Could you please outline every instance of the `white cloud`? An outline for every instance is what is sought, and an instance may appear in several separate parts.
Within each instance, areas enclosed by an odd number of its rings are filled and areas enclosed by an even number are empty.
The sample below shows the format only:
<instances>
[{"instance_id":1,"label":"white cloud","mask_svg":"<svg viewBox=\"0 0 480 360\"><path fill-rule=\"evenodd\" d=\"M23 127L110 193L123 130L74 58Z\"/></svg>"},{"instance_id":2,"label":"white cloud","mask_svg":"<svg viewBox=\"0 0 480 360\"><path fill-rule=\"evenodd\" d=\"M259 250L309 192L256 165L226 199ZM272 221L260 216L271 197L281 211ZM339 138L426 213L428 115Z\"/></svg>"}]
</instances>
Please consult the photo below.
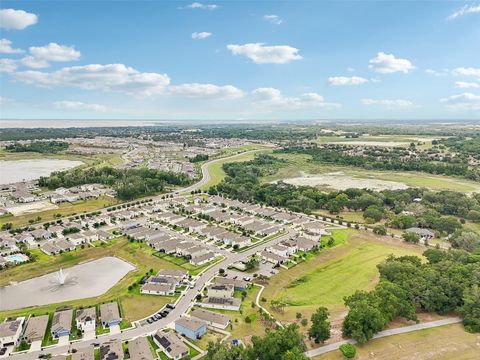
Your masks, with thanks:
<instances>
[{"instance_id":1,"label":"white cloud","mask_svg":"<svg viewBox=\"0 0 480 360\"><path fill-rule=\"evenodd\" d=\"M213 4L205 4L197 2L195 2L187 6L187 8L194 9L213 10L217 9L218 7L217 5Z\"/></svg>"},{"instance_id":2,"label":"white cloud","mask_svg":"<svg viewBox=\"0 0 480 360\"><path fill-rule=\"evenodd\" d=\"M60 45L56 43L49 43L48 45L39 47L30 47L29 50L34 57L38 59L42 59L48 61L55 61L59 62L77 60L79 59L81 55L79 51L75 50L73 46Z\"/></svg>"},{"instance_id":3,"label":"white cloud","mask_svg":"<svg viewBox=\"0 0 480 360\"><path fill-rule=\"evenodd\" d=\"M122 64L107 64L105 65L95 64L81 66L65 67L59 70L52 72L29 71L17 72L13 74L15 78L25 83L45 87L76 87L89 90L96 90L120 92L136 96L149 96L155 94L164 92L165 87L169 85L170 81L169 77L165 74L153 73L142 73L131 67L128 67Z\"/></svg>"},{"instance_id":4,"label":"white cloud","mask_svg":"<svg viewBox=\"0 0 480 360\"><path fill-rule=\"evenodd\" d=\"M17 68L17 63L15 60L6 58L2 58L1 60L0 58L0 73L13 73Z\"/></svg>"},{"instance_id":5,"label":"white cloud","mask_svg":"<svg viewBox=\"0 0 480 360\"><path fill-rule=\"evenodd\" d=\"M278 15L270 14L268 15L264 15L263 18L264 20L269 22L273 24L279 25L283 23L283 21Z\"/></svg>"},{"instance_id":6,"label":"white cloud","mask_svg":"<svg viewBox=\"0 0 480 360\"><path fill-rule=\"evenodd\" d=\"M170 85L170 79L167 74L141 72L131 67L127 67L123 64L89 64L91 65L67 67L52 72L30 71L13 72L12 76L16 79L25 83L47 88L64 87L71 87L89 90L96 90L122 93L137 97L143 97L157 95L168 95L212 99L235 99L243 97L243 91L231 85L220 86L212 84L202 84L196 83L188 84Z\"/></svg>"},{"instance_id":7,"label":"white cloud","mask_svg":"<svg viewBox=\"0 0 480 360\"><path fill-rule=\"evenodd\" d=\"M250 43L242 45L237 45L233 44L227 45L227 49L231 51L235 55L244 55L257 64L284 64L294 60L299 60L303 58L298 53L299 49L287 45L267 46L261 43Z\"/></svg>"},{"instance_id":8,"label":"white cloud","mask_svg":"<svg viewBox=\"0 0 480 360\"><path fill-rule=\"evenodd\" d=\"M370 106L373 105L377 105L385 107L391 109L395 109L410 108L414 106L413 102L409 101L410 100L398 99L370 99L366 98L368 99L362 99L361 102L364 105Z\"/></svg>"},{"instance_id":9,"label":"white cloud","mask_svg":"<svg viewBox=\"0 0 480 360\"><path fill-rule=\"evenodd\" d=\"M59 109L76 110L84 110L98 112L104 112L107 110L105 106L97 104L91 103L85 103L77 101L56 101L58 102L54 102L54 106Z\"/></svg>"},{"instance_id":10,"label":"white cloud","mask_svg":"<svg viewBox=\"0 0 480 360\"><path fill-rule=\"evenodd\" d=\"M280 108L289 109L297 109L309 107L336 108L340 107L340 104L332 103L327 103L322 96L316 93L305 93L297 97L284 97L281 91L275 88L257 88L252 92L253 100L253 104L258 107Z\"/></svg>"},{"instance_id":11,"label":"white cloud","mask_svg":"<svg viewBox=\"0 0 480 360\"><path fill-rule=\"evenodd\" d=\"M347 67L347 71L350 72L355 72L355 69L352 67Z\"/></svg>"},{"instance_id":12,"label":"white cloud","mask_svg":"<svg viewBox=\"0 0 480 360\"><path fill-rule=\"evenodd\" d=\"M192 38L193 39L198 40L202 40L207 38L211 36L213 34L209 32L193 32L191 36Z\"/></svg>"},{"instance_id":13,"label":"white cloud","mask_svg":"<svg viewBox=\"0 0 480 360\"><path fill-rule=\"evenodd\" d=\"M241 98L245 95L241 90L231 85L220 86L212 84L206 84L193 83L189 84L184 84L172 86L169 87L169 92L174 95L178 95L187 97L202 98L229 99L228 100Z\"/></svg>"},{"instance_id":14,"label":"white cloud","mask_svg":"<svg viewBox=\"0 0 480 360\"><path fill-rule=\"evenodd\" d=\"M452 70L452 74L458 76L475 77L480 79L480 68L476 68L470 67L466 68L464 67L460 67Z\"/></svg>"},{"instance_id":15,"label":"white cloud","mask_svg":"<svg viewBox=\"0 0 480 360\"><path fill-rule=\"evenodd\" d=\"M474 82L456 81L455 83L455 87L458 88L480 88L480 83Z\"/></svg>"},{"instance_id":16,"label":"white cloud","mask_svg":"<svg viewBox=\"0 0 480 360\"><path fill-rule=\"evenodd\" d=\"M47 61L43 59L39 59L32 56L26 56L19 61L25 66L36 69L49 67L50 65Z\"/></svg>"},{"instance_id":17,"label":"white cloud","mask_svg":"<svg viewBox=\"0 0 480 360\"><path fill-rule=\"evenodd\" d=\"M480 110L480 96L472 93L463 93L440 99L441 102L444 103L449 110L457 111L461 111Z\"/></svg>"},{"instance_id":18,"label":"white cloud","mask_svg":"<svg viewBox=\"0 0 480 360\"><path fill-rule=\"evenodd\" d=\"M480 13L480 5L464 5L463 7L457 10L451 14L447 17L448 20L452 20L465 15L467 14Z\"/></svg>"},{"instance_id":19,"label":"white cloud","mask_svg":"<svg viewBox=\"0 0 480 360\"><path fill-rule=\"evenodd\" d=\"M10 9L0 9L0 28L11 29L15 29L19 30L24 29L29 26L37 23L38 19L37 15L20 10Z\"/></svg>"},{"instance_id":20,"label":"white cloud","mask_svg":"<svg viewBox=\"0 0 480 360\"><path fill-rule=\"evenodd\" d=\"M0 39L0 53L5 54L16 54L23 53L24 51L20 49L16 49L11 47L12 42L10 40L6 39Z\"/></svg>"},{"instance_id":21,"label":"white cloud","mask_svg":"<svg viewBox=\"0 0 480 360\"><path fill-rule=\"evenodd\" d=\"M397 58L392 54L387 54L383 52L379 52L376 57L369 61L369 69L375 72L383 74L387 74L391 73L400 72L407 73L415 68L409 60L405 59Z\"/></svg>"},{"instance_id":22,"label":"white cloud","mask_svg":"<svg viewBox=\"0 0 480 360\"><path fill-rule=\"evenodd\" d=\"M429 75L431 75L437 77L445 76L449 74L449 70L447 69L446 69L439 71L432 69L426 69L425 72L426 73Z\"/></svg>"},{"instance_id":23,"label":"white cloud","mask_svg":"<svg viewBox=\"0 0 480 360\"><path fill-rule=\"evenodd\" d=\"M348 77L342 76L338 76L336 77L329 77L328 80L329 85L336 86L345 86L360 85L368 82L369 80L368 79L356 76Z\"/></svg>"}]
</instances>

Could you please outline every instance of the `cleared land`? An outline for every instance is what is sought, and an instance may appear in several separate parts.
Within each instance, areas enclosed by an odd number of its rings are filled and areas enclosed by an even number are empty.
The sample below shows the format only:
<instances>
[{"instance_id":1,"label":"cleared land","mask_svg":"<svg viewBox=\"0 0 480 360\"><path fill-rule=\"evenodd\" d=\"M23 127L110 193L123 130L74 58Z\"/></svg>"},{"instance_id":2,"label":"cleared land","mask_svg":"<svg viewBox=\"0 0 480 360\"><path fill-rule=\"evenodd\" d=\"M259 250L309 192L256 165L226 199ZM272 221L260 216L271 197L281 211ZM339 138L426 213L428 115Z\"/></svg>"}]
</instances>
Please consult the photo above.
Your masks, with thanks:
<instances>
[{"instance_id":1,"label":"cleared land","mask_svg":"<svg viewBox=\"0 0 480 360\"><path fill-rule=\"evenodd\" d=\"M79 201L71 203L65 203L59 204L57 208L33 213L29 213L17 216L5 216L0 218L0 225L7 223L12 223L13 227L19 227L27 225L31 223L36 223L42 221L47 221L55 219L57 217L73 216L78 214L95 211L107 207L120 203L116 198L105 196L101 196L94 199Z\"/></svg>"},{"instance_id":2,"label":"cleared land","mask_svg":"<svg viewBox=\"0 0 480 360\"><path fill-rule=\"evenodd\" d=\"M124 277L106 293L101 296L38 307L26 308L17 310L0 312L0 319L11 316L18 316L32 313L37 315L52 311L56 308L63 305L71 305L75 307L95 305L107 301L118 301L123 311L126 320L131 321L140 319L152 313L167 303L173 301L174 297L169 297L140 294L137 287L129 291L128 287L137 281L151 269L156 272L162 269L181 269L181 267L152 255L152 249L140 243L130 243L123 236L112 240L110 244L76 250L55 256L48 256L37 250L33 251L38 258L35 262L22 265L3 271L0 280L0 286L8 285L9 283L28 279L64 268L107 256L116 256L133 264L136 268Z\"/></svg>"},{"instance_id":3,"label":"cleared land","mask_svg":"<svg viewBox=\"0 0 480 360\"><path fill-rule=\"evenodd\" d=\"M403 186L416 187L423 187L435 190L450 190L464 192L480 191L480 183L446 176L436 175L418 172L401 172L369 170L358 168L325 165L313 163L309 155L299 154L272 154L275 156L287 160L287 164L274 174L263 178L262 181L269 182L302 177L302 173L307 173L317 176L329 174L337 174L337 180L348 181L354 187L365 187L365 180L368 188L368 180L374 186L376 182L381 181L393 182ZM318 186L325 190L332 190L335 186ZM311 182L311 186L320 185L318 182ZM342 177L338 174L343 173ZM363 183L358 185L359 181Z\"/></svg>"},{"instance_id":4,"label":"cleared land","mask_svg":"<svg viewBox=\"0 0 480 360\"><path fill-rule=\"evenodd\" d=\"M338 246L320 251L318 255L288 270L283 269L276 275L271 278L262 296L267 299L267 309L271 300L283 301L287 305L283 312L273 311L274 316L280 320L293 321L297 312L301 313L303 317L309 319L312 313L320 306L326 306L331 312L333 321L342 317L345 310L343 298L353 293L357 290L368 290L373 288L378 281L378 272L376 265L384 260L389 254L404 255L421 254L425 249L419 246L412 246L390 238L377 236L366 232L349 229L342 231L344 240L340 239Z\"/></svg>"},{"instance_id":5,"label":"cleared land","mask_svg":"<svg viewBox=\"0 0 480 360\"><path fill-rule=\"evenodd\" d=\"M405 360L415 359L420 360L447 360L451 359L464 360L478 359L478 355L480 351L480 335L467 333L461 324L455 324L424 330L372 340L363 346L357 346L357 355L354 359L361 360L371 359L384 360L388 360L392 359ZM314 358L316 360L342 360L344 358L340 351L336 350Z\"/></svg>"}]
</instances>

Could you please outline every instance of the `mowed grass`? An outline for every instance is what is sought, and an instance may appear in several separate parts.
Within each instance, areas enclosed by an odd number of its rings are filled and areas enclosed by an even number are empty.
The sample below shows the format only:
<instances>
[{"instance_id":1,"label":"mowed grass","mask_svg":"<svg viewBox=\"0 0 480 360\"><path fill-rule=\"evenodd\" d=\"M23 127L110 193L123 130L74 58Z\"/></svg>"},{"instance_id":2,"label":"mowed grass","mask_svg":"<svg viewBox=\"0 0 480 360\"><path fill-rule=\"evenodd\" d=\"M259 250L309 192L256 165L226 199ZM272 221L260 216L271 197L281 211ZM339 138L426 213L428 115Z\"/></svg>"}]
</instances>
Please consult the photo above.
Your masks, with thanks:
<instances>
[{"instance_id":1,"label":"mowed grass","mask_svg":"<svg viewBox=\"0 0 480 360\"><path fill-rule=\"evenodd\" d=\"M206 190L213 186L218 184L224 179L226 175L222 168L223 164L227 163L240 162L245 162L253 159L257 153L269 152L272 150L267 148L263 148L246 153L243 153L225 158L218 159L212 162L208 165L207 169L210 175L210 179L202 188L202 190Z\"/></svg>"},{"instance_id":2,"label":"mowed grass","mask_svg":"<svg viewBox=\"0 0 480 360\"><path fill-rule=\"evenodd\" d=\"M309 174L321 174L337 172L343 172L346 178L350 178L353 182L356 178L391 181L405 184L410 187L424 187L433 190L449 190L463 192L468 192L480 190L480 183L453 177L417 172L368 170L355 167L350 167L318 164L311 161L311 156L303 154L273 154L273 156L287 160L287 165L278 170L276 174L271 175L262 179L263 182L267 182L276 181L301 176L302 171ZM336 190L331 187L330 190Z\"/></svg>"},{"instance_id":3,"label":"mowed grass","mask_svg":"<svg viewBox=\"0 0 480 360\"><path fill-rule=\"evenodd\" d=\"M58 208L16 216L8 216L0 218L0 225L7 223L12 223L13 227L21 227L30 224L30 220L33 223L54 220L56 215L60 215L63 217L68 216L72 216L75 214L80 214L94 211L120 203L116 198L105 196L101 196L97 198L71 203L63 203L58 205Z\"/></svg>"},{"instance_id":4,"label":"mowed grass","mask_svg":"<svg viewBox=\"0 0 480 360\"><path fill-rule=\"evenodd\" d=\"M333 314L333 318L345 311L343 298L352 294L357 290L371 290L378 281L379 277L376 266L390 254L399 255L420 255L425 248L418 246L412 246L388 237L380 237L370 233L350 229L345 231L346 240L335 247L322 250L318 255L288 270L283 269L276 275L271 278L262 296L266 297L268 308L271 300L280 300L287 304L284 313L273 312L278 319L288 321L293 321L297 312L302 313L307 319L320 306L326 306Z\"/></svg>"},{"instance_id":5,"label":"mowed grass","mask_svg":"<svg viewBox=\"0 0 480 360\"><path fill-rule=\"evenodd\" d=\"M373 359L380 360L402 359L431 360L448 360L452 359L461 360L471 360L479 358L480 348L480 335L468 333L464 330L462 324L455 324L434 328L372 340L362 346L357 346L357 351L356 360L369 360ZM343 360L344 358L339 349L319 356L312 359L319 360Z\"/></svg>"},{"instance_id":6,"label":"mowed grass","mask_svg":"<svg viewBox=\"0 0 480 360\"><path fill-rule=\"evenodd\" d=\"M75 307L95 305L107 301L118 301L123 311L124 318L129 321L137 320L149 315L167 303L173 301L174 297L169 297L139 294L138 290L128 291L128 287L136 282L152 268L155 273L161 269L182 269L176 265L152 255L152 249L142 243L130 243L123 236L115 239L108 245L75 250L75 251L54 256L48 256L36 250L38 257L37 261L2 271L0 278L0 286L4 286L12 282L24 280L56 271L61 267L65 269L74 265L107 256L115 256L133 264L136 268L128 274L103 295L97 297L77 300L43 306L0 312L0 319L7 317L25 315L32 313L37 314L42 314L53 311L58 307L64 305L70 305Z\"/></svg>"}]
</instances>

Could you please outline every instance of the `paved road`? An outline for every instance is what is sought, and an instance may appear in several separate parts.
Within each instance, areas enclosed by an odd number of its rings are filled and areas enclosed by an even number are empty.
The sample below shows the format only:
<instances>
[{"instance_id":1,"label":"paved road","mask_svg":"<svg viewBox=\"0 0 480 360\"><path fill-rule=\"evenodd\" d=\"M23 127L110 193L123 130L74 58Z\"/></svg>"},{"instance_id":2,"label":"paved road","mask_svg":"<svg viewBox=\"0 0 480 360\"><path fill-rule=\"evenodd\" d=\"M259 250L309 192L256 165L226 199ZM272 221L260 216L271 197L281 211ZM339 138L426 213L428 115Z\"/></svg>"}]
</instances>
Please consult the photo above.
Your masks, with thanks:
<instances>
[{"instance_id":1,"label":"paved road","mask_svg":"<svg viewBox=\"0 0 480 360\"><path fill-rule=\"evenodd\" d=\"M66 354L72 348L79 349L93 344L98 345L113 339L129 340L141 336L149 335L154 333L159 329L170 326L173 322L187 312L189 308L193 305L195 298L202 290L205 285L217 274L220 268L225 268L234 263L243 260L256 253L263 250L268 247L290 238L295 232L289 228L287 233L271 240L260 244L249 249L243 252L236 252L218 251L225 256L224 260L210 268L196 277L194 288L187 290L178 301L174 310L166 317L154 323L150 324L139 325L133 328L124 330L121 334L110 334L102 336L94 340L83 339L72 344L55 346L41 351L36 351L20 354L11 355L9 358L31 360L37 359L40 354L47 353L54 355ZM201 180L195 184L186 188L176 191L176 193L186 193L200 188L210 181L210 176L208 172L208 166L213 163L218 161L222 161L226 158L222 158L205 163L202 167L203 176ZM233 159L243 154L256 151L253 150L229 157L228 159Z\"/></svg>"},{"instance_id":2,"label":"paved road","mask_svg":"<svg viewBox=\"0 0 480 360\"><path fill-rule=\"evenodd\" d=\"M417 331L431 328L453 324L461 322L461 319L457 317L453 317L451 318L445 319L423 323L387 330L382 331L378 333L373 337L374 339L379 338L395 335ZM305 355L311 358L331 351L336 350L342 345L348 343L357 343L353 340L346 340L327 345L305 352Z\"/></svg>"}]
</instances>

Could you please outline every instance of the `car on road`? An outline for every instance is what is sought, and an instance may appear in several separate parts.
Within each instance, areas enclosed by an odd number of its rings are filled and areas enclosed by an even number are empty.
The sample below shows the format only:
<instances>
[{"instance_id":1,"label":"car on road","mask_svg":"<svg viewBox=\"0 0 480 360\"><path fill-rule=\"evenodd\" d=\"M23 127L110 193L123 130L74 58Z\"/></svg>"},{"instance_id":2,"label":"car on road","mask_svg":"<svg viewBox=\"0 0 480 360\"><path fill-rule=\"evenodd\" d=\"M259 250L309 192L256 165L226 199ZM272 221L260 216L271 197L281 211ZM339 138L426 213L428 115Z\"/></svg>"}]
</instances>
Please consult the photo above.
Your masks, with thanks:
<instances>
[{"instance_id":1,"label":"car on road","mask_svg":"<svg viewBox=\"0 0 480 360\"><path fill-rule=\"evenodd\" d=\"M252 279L250 277L243 277L243 280L248 282Z\"/></svg>"},{"instance_id":2,"label":"car on road","mask_svg":"<svg viewBox=\"0 0 480 360\"><path fill-rule=\"evenodd\" d=\"M4 347L0 349L0 356L5 354L7 350L7 349L8 348Z\"/></svg>"}]
</instances>

